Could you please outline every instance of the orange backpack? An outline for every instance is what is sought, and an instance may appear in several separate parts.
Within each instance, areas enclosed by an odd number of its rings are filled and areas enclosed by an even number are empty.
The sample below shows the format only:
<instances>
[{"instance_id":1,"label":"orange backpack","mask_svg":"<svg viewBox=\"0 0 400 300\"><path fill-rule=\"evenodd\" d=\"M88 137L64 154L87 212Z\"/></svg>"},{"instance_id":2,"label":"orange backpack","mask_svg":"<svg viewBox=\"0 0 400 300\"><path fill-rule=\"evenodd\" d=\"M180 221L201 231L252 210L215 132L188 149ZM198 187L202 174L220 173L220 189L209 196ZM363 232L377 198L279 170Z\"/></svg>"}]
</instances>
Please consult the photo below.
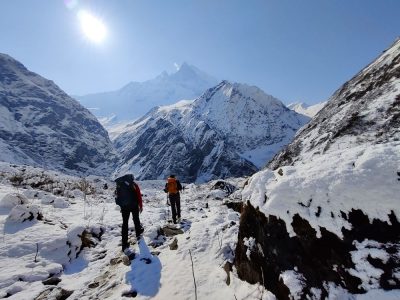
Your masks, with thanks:
<instances>
[{"instance_id":1,"label":"orange backpack","mask_svg":"<svg viewBox=\"0 0 400 300\"><path fill-rule=\"evenodd\" d=\"M167 187L168 185L168 193L173 194L174 194L178 193L178 189L176 179L174 178L169 177L168 180Z\"/></svg>"}]
</instances>

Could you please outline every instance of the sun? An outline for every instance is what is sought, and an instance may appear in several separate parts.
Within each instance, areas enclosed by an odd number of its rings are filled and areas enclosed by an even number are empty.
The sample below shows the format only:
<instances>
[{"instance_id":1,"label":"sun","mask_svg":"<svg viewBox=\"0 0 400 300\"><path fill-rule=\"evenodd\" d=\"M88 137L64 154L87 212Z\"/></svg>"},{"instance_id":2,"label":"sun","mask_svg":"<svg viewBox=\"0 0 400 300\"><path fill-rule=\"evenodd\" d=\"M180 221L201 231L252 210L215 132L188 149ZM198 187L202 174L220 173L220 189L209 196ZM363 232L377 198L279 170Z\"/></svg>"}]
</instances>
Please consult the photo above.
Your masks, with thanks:
<instances>
[{"instance_id":1,"label":"sun","mask_svg":"<svg viewBox=\"0 0 400 300\"><path fill-rule=\"evenodd\" d=\"M90 13L84 10L82 10L78 12L78 16L83 32L87 38L91 41L96 43L100 43L103 42L107 35L107 29L103 22L101 20Z\"/></svg>"}]
</instances>

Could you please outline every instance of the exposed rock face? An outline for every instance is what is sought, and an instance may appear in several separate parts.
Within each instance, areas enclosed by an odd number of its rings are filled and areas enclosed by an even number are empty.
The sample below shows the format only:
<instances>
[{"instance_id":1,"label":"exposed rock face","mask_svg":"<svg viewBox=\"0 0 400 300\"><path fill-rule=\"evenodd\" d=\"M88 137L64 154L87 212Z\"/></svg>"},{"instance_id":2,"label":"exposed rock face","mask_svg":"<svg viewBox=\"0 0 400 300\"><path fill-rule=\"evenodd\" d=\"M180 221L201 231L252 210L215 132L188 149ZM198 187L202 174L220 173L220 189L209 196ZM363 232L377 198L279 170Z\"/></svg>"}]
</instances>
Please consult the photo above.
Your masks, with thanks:
<instances>
[{"instance_id":1,"label":"exposed rock face","mask_svg":"<svg viewBox=\"0 0 400 300\"><path fill-rule=\"evenodd\" d=\"M233 174L242 176L254 173L258 169L249 162L240 158L238 154L231 150L227 144L219 137L217 133L204 124L200 124L196 133L198 140L194 143L186 138L182 132L169 121L159 118L155 120L150 119L145 127L140 128L134 132L127 132L116 139L115 144L116 148L121 152L122 160L124 164L120 165L120 170L129 169L134 170L135 176L141 180L152 179L165 179L170 173L179 174L179 179L185 182L193 182L197 180L203 181L217 177L227 177Z\"/></svg>"},{"instance_id":2,"label":"exposed rock face","mask_svg":"<svg viewBox=\"0 0 400 300\"><path fill-rule=\"evenodd\" d=\"M400 39L394 45L337 91L325 106L296 136L293 142L275 157L269 165L270 169L264 169L251 177L241 196L248 201L242 212L235 262L238 274L243 279L252 283L260 282L280 299L321 299L331 297L352 298L351 294L365 293L375 289L400 289L400 207L398 203L400 163Z\"/></svg>"},{"instance_id":3,"label":"exposed rock face","mask_svg":"<svg viewBox=\"0 0 400 300\"><path fill-rule=\"evenodd\" d=\"M351 255L351 251L356 251L355 240L361 243L366 239L377 241L383 245L380 250L385 252L389 258L386 262L370 257L366 258L375 266L383 271L379 278L379 285L385 289L391 289L400 288L400 281L393 274L392 270L400 267L400 261L397 256L400 249L396 245L400 238L400 224L394 215L390 215L392 226L380 220L375 220L371 223L361 210L354 210L346 217L353 226L351 230L343 230L344 239L342 239L322 227L321 232L321 237L316 237L316 232L305 219L298 215L294 216L292 224L296 236L290 237L287 231L285 222L271 215L267 217L249 203L244 208L241 218L238 241L242 241L246 238L254 237L255 241L254 249L249 249L243 242L239 242L236 251L235 263L239 277L253 283L264 283L266 288L273 293L280 299L290 299L290 291L281 278L281 274L288 270L292 270L301 275L303 288L301 294L301 298L317 296L311 289L317 289L321 291L321 299L329 296L329 289L324 283L333 282L352 293L362 293L366 291L361 287L362 282L360 278L354 276L350 270L355 268Z\"/></svg>"},{"instance_id":4,"label":"exposed rock face","mask_svg":"<svg viewBox=\"0 0 400 300\"><path fill-rule=\"evenodd\" d=\"M20 63L6 55L0 53L0 160L15 163L27 164L74 173L85 174L96 174L100 175L109 173L115 160L112 144L106 131L92 114L75 100L70 97L51 81L44 78L28 70Z\"/></svg>"},{"instance_id":5,"label":"exposed rock face","mask_svg":"<svg viewBox=\"0 0 400 300\"><path fill-rule=\"evenodd\" d=\"M171 173L179 174L180 180L188 182L203 182L219 178L238 177L252 174L260 167L264 165L280 148L291 140L297 129L307 122L309 119L288 109L278 100L266 94L256 87L222 81L219 85L210 89L194 101L182 101L174 105L156 108L137 121L119 130L114 141L115 146L121 154L122 160L119 170L131 171L141 179L163 179Z\"/></svg>"},{"instance_id":6,"label":"exposed rock face","mask_svg":"<svg viewBox=\"0 0 400 300\"><path fill-rule=\"evenodd\" d=\"M237 190L236 186L233 185L226 181L219 180L214 184L213 189L216 189L224 191L226 194L226 196L228 196L234 192L236 190Z\"/></svg>"},{"instance_id":7,"label":"exposed rock face","mask_svg":"<svg viewBox=\"0 0 400 300\"><path fill-rule=\"evenodd\" d=\"M45 290L36 297L35 300L55 299L58 300L65 300L69 298L73 293L73 291L66 290L62 288L57 287L53 287Z\"/></svg>"}]
</instances>

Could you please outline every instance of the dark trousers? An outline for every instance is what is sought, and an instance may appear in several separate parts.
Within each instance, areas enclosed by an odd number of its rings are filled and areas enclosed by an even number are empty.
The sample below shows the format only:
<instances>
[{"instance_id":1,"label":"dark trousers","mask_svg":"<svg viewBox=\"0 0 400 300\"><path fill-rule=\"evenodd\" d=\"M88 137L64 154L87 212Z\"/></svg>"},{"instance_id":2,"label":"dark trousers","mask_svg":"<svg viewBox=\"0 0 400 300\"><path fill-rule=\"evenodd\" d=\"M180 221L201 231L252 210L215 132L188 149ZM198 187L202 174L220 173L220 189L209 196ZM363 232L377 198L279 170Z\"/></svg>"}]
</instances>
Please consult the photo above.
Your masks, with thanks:
<instances>
[{"instance_id":1,"label":"dark trousers","mask_svg":"<svg viewBox=\"0 0 400 300\"><path fill-rule=\"evenodd\" d=\"M122 224L122 247L123 251L124 249L129 247L128 238L128 226L130 214L132 213L132 216L134 224L136 235L137 236L139 236L142 230L141 231L141 226L139 216L139 210L126 210L122 209L121 211L123 223Z\"/></svg>"},{"instance_id":2,"label":"dark trousers","mask_svg":"<svg viewBox=\"0 0 400 300\"><path fill-rule=\"evenodd\" d=\"M176 223L177 218L179 218L181 217L180 198L180 194L178 193L176 194L169 194L169 199L170 201L172 214L173 222Z\"/></svg>"}]
</instances>

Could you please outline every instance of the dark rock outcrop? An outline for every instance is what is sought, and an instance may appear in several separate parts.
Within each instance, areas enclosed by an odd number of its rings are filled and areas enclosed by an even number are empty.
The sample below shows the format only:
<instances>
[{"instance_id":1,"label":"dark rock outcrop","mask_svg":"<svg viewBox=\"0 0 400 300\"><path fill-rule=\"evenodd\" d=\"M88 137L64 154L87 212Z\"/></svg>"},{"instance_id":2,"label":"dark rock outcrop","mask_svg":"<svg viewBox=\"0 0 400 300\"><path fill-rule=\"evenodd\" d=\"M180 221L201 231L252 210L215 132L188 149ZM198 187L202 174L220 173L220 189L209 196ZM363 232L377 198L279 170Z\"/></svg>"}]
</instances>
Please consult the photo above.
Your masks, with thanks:
<instances>
[{"instance_id":1,"label":"dark rock outcrop","mask_svg":"<svg viewBox=\"0 0 400 300\"><path fill-rule=\"evenodd\" d=\"M362 241L366 239L377 241L383 244L382 249L386 251L390 259L385 263L378 259L368 258L372 265L384 271L380 278L380 286L385 289L400 289L400 281L393 274L393 270L400 267L400 262L397 257L397 249L395 245L400 239L400 225L394 214L390 215L391 225L378 219L369 224L368 218L359 210L353 210L347 217L354 229L349 230L343 229L343 240L321 227L321 237L316 237L316 232L307 221L298 215L294 216L292 225L297 236L291 237L287 232L285 222L271 215L267 217L247 202L241 217L238 241L235 257L235 264L239 277L251 283L264 283L265 287L280 299L289 299L289 291L280 278L281 273L288 270L295 270L304 277L304 287L302 291L302 298L312 297L311 288L321 289L321 299L329 295L324 283L328 281L342 287L352 293L361 293L365 291L360 287L361 279L349 273L354 266L350 252L355 250L354 241ZM244 238L255 238L255 248L250 250L250 260L246 253L249 249L244 243Z\"/></svg>"},{"instance_id":2,"label":"dark rock outcrop","mask_svg":"<svg viewBox=\"0 0 400 300\"><path fill-rule=\"evenodd\" d=\"M226 195L227 196L228 196L234 192L234 191L238 189L232 184L226 181L219 180L213 185L212 189L219 189L225 191Z\"/></svg>"},{"instance_id":3,"label":"dark rock outcrop","mask_svg":"<svg viewBox=\"0 0 400 300\"><path fill-rule=\"evenodd\" d=\"M35 299L36 300L56 299L57 300L65 300L69 298L73 293L73 291L63 289L63 288L56 287L52 288L54 287L47 289L40 293Z\"/></svg>"},{"instance_id":4,"label":"dark rock outcrop","mask_svg":"<svg viewBox=\"0 0 400 300\"><path fill-rule=\"evenodd\" d=\"M58 285L62 280L60 278L56 277L51 277L47 279L42 281L43 285Z\"/></svg>"}]
</instances>

